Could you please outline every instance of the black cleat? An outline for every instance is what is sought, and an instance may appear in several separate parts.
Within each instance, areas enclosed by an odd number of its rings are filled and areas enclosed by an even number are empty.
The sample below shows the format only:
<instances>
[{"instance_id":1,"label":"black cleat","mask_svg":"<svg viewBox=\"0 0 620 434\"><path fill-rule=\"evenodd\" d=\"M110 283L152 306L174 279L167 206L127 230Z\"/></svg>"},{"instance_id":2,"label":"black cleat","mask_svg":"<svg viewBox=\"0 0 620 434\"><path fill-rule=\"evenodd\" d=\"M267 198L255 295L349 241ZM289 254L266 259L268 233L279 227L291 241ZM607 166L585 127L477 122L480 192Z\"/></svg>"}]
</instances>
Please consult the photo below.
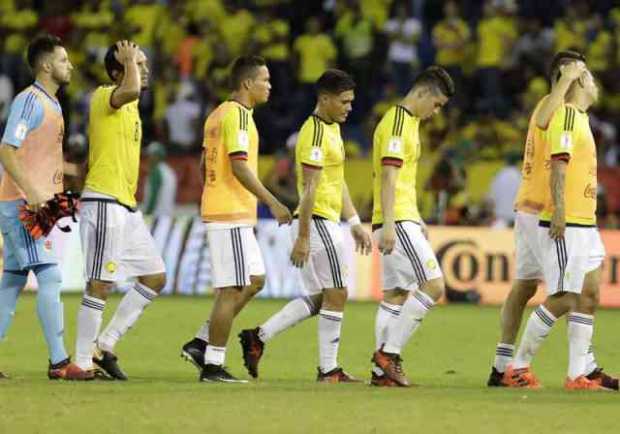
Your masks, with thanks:
<instances>
[{"instance_id":1,"label":"black cleat","mask_svg":"<svg viewBox=\"0 0 620 434\"><path fill-rule=\"evenodd\" d=\"M607 389L617 391L619 390L619 382L618 378L613 377L603 372L603 368L597 367L596 369L586 376L586 378L597 383L601 386Z\"/></svg>"},{"instance_id":2,"label":"black cleat","mask_svg":"<svg viewBox=\"0 0 620 434\"><path fill-rule=\"evenodd\" d=\"M114 381L114 378L113 378L108 375L107 375L105 371L99 368L93 368L90 372L92 373L94 382L95 381Z\"/></svg>"},{"instance_id":3,"label":"black cleat","mask_svg":"<svg viewBox=\"0 0 620 434\"><path fill-rule=\"evenodd\" d=\"M182 358L191 363L201 372L205 364L204 358L207 345L208 343L198 338L194 338L194 339L184 344L182 348L181 355Z\"/></svg>"},{"instance_id":4,"label":"black cleat","mask_svg":"<svg viewBox=\"0 0 620 434\"><path fill-rule=\"evenodd\" d=\"M227 371L224 367L217 365L210 364L206 364L203 368L200 375L199 379L201 382L226 383L248 383L248 381L236 378L229 373Z\"/></svg>"},{"instance_id":5,"label":"black cleat","mask_svg":"<svg viewBox=\"0 0 620 434\"><path fill-rule=\"evenodd\" d=\"M103 370L107 374L112 378L116 380L124 381L129 380L127 376L122 370L118 364L118 360L117 356L112 353L108 351L102 350L98 350L98 354L93 355L93 363Z\"/></svg>"},{"instance_id":6,"label":"black cleat","mask_svg":"<svg viewBox=\"0 0 620 434\"><path fill-rule=\"evenodd\" d=\"M503 380L504 373L500 372L494 367L492 367L492 369L491 373L487 382L487 386L490 387L505 387L505 384L502 383L502 378Z\"/></svg>"},{"instance_id":7,"label":"black cleat","mask_svg":"<svg viewBox=\"0 0 620 434\"><path fill-rule=\"evenodd\" d=\"M0 371L0 380L4 379L8 379L9 378L8 375L7 375Z\"/></svg>"},{"instance_id":8,"label":"black cleat","mask_svg":"<svg viewBox=\"0 0 620 434\"><path fill-rule=\"evenodd\" d=\"M249 374L254 378L258 378L258 364L264 352L264 344L260 339L258 334L259 328L254 329L248 329L244 330L237 336L239 336L243 354L244 364L247 369Z\"/></svg>"}]
</instances>

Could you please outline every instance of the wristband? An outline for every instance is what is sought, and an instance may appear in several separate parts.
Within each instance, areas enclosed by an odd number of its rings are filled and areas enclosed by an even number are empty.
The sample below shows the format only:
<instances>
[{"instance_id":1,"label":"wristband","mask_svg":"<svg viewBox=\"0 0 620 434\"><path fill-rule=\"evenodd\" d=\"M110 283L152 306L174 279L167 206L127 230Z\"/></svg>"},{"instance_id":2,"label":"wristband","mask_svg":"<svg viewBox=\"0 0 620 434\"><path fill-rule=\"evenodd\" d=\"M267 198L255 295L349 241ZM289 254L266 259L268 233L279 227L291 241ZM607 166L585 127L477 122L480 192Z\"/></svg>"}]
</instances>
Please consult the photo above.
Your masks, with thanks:
<instances>
[{"instance_id":1,"label":"wristband","mask_svg":"<svg viewBox=\"0 0 620 434\"><path fill-rule=\"evenodd\" d=\"M353 226L361 224L361 221L359 215L355 214L357 215L355 215L347 220L347 223L351 226Z\"/></svg>"}]
</instances>

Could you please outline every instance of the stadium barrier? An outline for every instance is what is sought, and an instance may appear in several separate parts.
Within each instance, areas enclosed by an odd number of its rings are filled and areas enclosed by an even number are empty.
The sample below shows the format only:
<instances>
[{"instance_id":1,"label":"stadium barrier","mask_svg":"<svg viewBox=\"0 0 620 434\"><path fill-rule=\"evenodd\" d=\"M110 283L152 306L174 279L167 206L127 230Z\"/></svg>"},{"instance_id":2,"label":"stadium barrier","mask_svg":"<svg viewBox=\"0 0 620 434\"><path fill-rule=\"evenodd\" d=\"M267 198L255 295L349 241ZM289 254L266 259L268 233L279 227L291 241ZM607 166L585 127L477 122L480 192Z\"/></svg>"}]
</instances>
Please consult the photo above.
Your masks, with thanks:
<instances>
[{"instance_id":1,"label":"stadium barrier","mask_svg":"<svg viewBox=\"0 0 620 434\"><path fill-rule=\"evenodd\" d=\"M431 242L444 272L447 289L447 301L473 301L485 304L501 304L509 291L514 272L514 245L512 231L479 227L448 227L437 226L429 228ZM208 293L211 284L209 250L206 241L205 227L197 216L161 217L148 221L158 247L162 253L167 267L167 285L163 293L191 295ZM260 296L272 298L291 298L303 293L299 273L290 263L289 256L292 244L289 226L280 226L272 219L259 220L256 231L267 271L267 283ZM381 298L380 271L380 256L375 248L371 256L362 256L355 253L353 240L348 229L343 223L343 230L346 247L345 255L350 298L356 300L375 300ZM63 277L63 291L79 291L84 287L83 262L77 225L70 222L73 230L67 234L55 229L49 238L58 255ZM601 289L601 305L607 307L620 307L620 231L602 231L602 237L607 251ZM539 303L545 296L541 287L532 303ZM29 288L36 288L36 283L30 275ZM118 290L123 291L124 285L120 284Z\"/></svg>"}]
</instances>

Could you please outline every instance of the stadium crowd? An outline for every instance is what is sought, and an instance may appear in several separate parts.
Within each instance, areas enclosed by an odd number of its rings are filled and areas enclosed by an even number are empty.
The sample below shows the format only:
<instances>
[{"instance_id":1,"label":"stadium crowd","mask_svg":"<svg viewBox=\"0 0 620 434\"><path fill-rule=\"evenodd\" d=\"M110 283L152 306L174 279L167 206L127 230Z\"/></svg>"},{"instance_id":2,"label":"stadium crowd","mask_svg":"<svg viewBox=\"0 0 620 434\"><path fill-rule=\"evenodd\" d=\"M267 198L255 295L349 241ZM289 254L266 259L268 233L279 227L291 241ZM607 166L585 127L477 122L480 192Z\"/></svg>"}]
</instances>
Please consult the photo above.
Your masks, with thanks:
<instances>
[{"instance_id":1,"label":"stadium crowd","mask_svg":"<svg viewBox=\"0 0 620 434\"><path fill-rule=\"evenodd\" d=\"M108 80L101 65L107 48L118 39L130 39L141 45L151 62L152 78L151 89L140 101L145 143L162 142L168 155L196 155L200 152L204 117L228 95L227 72L231 59L247 51L262 55L269 63L273 88L270 103L256 110L255 118L261 134L261 154L276 154L276 165L267 182L290 205L295 203L293 168L287 153L298 127L314 106L313 84L326 67L337 66L352 73L357 83L354 111L344 128L348 156L368 157L374 126L389 107L407 91L414 75L429 64L443 65L457 84L457 96L447 109L422 128L424 153L433 168L424 187L433 193L432 207L424 214L428 221L450 224L492 224L501 213L491 187L488 200L472 206L465 187L468 166L481 160L509 162L493 184L498 192L518 181L512 162L521 155L529 116L535 103L549 90L546 75L553 52L570 48L584 53L590 68L602 86L602 98L590 116L602 166L618 166L620 154L616 128L620 120L620 83L616 78L620 69L620 9L614 1L528 0L332 0L303 2L292 0L86 0L80 1L0 0L0 131L5 123L11 98L32 80L23 56L28 39L42 30L63 38L75 67L71 85L60 95L67 127L66 150L78 160L85 155L88 103L92 90ZM618 227L618 219L603 199L600 208L603 226Z\"/></svg>"}]
</instances>

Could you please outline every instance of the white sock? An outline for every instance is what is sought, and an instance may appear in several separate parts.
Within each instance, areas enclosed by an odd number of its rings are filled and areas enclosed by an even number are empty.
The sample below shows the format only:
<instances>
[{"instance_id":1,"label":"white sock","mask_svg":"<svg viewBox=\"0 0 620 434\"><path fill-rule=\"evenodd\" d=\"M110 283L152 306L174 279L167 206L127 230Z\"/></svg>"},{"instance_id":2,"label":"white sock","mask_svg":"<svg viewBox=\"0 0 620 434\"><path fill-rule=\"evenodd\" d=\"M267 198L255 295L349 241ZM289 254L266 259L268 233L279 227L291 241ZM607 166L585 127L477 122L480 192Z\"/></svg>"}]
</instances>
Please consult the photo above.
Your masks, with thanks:
<instances>
[{"instance_id":1,"label":"white sock","mask_svg":"<svg viewBox=\"0 0 620 434\"><path fill-rule=\"evenodd\" d=\"M199 339L207 343L208 343L209 339L209 328L210 322L208 319L201 327L195 336L195 338Z\"/></svg>"},{"instance_id":2,"label":"white sock","mask_svg":"<svg viewBox=\"0 0 620 434\"><path fill-rule=\"evenodd\" d=\"M588 349L588 352L586 356L586 373L589 374L591 373L598 368L598 365L595 358L593 347L591 344Z\"/></svg>"},{"instance_id":3,"label":"white sock","mask_svg":"<svg viewBox=\"0 0 620 434\"><path fill-rule=\"evenodd\" d=\"M513 368L518 369L529 367L532 359L538 350L552 328L557 318L543 306L541 304L532 312L529 318L519 347L513 363Z\"/></svg>"},{"instance_id":4,"label":"white sock","mask_svg":"<svg viewBox=\"0 0 620 434\"><path fill-rule=\"evenodd\" d=\"M303 297L292 300L288 303L280 310L269 318L264 324L259 327L259 337L262 342L265 343L283 331L293 326L317 313L312 301L307 297Z\"/></svg>"},{"instance_id":5,"label":"white sock","mask_svg":"<svg viewBox=\"0 0 620 434\"><path fill-rule=\"evenodd\" d=\"M592 338L593 332L593 316L574 312L569 314L567 332L568 332L569 348L568 377L573 380L580 376L585 375L590 372L586 371L587 363L586 359Z\"/></svg>"},{"instance_id":6,"label":"white sock","mask_svg":"<svg viewBox=\"0 0 620 434\"><path fill-rule=\"evenodd\" d=\"M320 369L324 374L338 367L337 357L338 353L343 313L321 309L319 313L318 327L319 335L319 349Z\"/></svg>"},{"instance_id":7,"label":"white sock","mask_svg":"<svg viewBox=\"0 0 620 434\"><path fill-rule=\"evenodd\" d=\"M387 341L384 346L383 351L388 353L399 354L417 328L418 328L426 314L434 304L434 301L426 294L418 290L411 295L403 305L398 319L389 323Z\"/></svg>"},{"instance_id":8,"label":"white sock","mask_svg":"<svg viewBox=\"0 0 620 434\"><path fill-rule=\"evenodd\" d=\"M496 354L494 362L494 366L497 371L501 373L505 372L507 365L511 363L514 355L515 345L508 344L502 343L498 343L496 347Z\"/></svg>"},{"instance_id":9,"label":"white sock","mask_svg":"<svg viewBox=\"0 0 620 434\"><path fill-rule=\"evenodd\" d=\"M211 345L208 345L205 352L205 364L208 364L222 366L225 361L226 351L226 347L219 347Z\"/></svg>"},{"instance_id":10,"label":"white sock","mask_svg":"<svg viewBox=\"0 0 620 434\"><path fill-rule=\"evenodd\" d=\"M386 343L388 334L388 327L391 322L397 320L400 314L402 307L402 305L393 304L382 301L378 306L375 321L375 343L376 341L375 349L378 350Z\"/></svg>"},{"instance_id":11,"label":"white sock","mask_svg":"<svg viewBox=\"0 0 620 434\"><path fill-rule=\"evenodd\" d=\"M102 333L98 340L98 344L101 349L112 352L117 342L136 322L146 308L158 294L154 291L141 283L136 282L131 290L129 290L121 300L113 317L106 328Z\"/></svg>"},{"instance_id":12,"label":"white sock","mask_svg":"<svg viewBox=\"0 0 620 434\"><path fill-rule=\"evenodd\" d=\"M76 347L75 362L81 369L88 370L93 368L92 358L95 347L95 343L101 326L103 313L106 302L96 297L89 296L85 294L78 312L77 325Z\"/></svg>"}]
</instances>

